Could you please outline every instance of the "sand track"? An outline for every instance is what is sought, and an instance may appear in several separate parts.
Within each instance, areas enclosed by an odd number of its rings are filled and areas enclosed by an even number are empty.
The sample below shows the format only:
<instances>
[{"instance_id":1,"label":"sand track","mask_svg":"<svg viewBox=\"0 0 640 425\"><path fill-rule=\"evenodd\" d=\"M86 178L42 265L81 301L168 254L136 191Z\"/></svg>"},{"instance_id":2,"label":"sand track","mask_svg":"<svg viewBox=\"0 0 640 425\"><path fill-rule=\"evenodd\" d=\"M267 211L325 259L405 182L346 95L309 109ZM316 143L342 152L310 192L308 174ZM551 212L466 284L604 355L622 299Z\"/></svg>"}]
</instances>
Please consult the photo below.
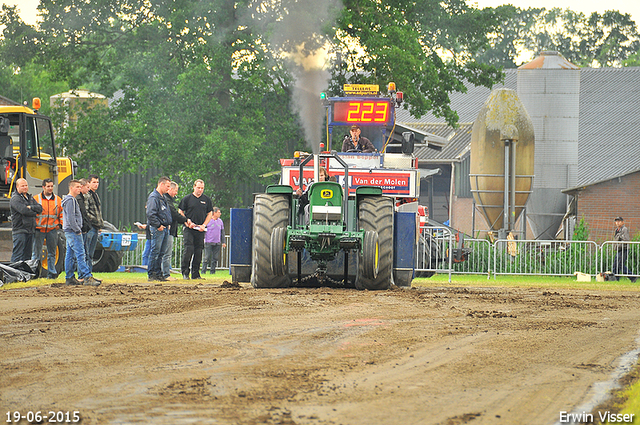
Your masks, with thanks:
<instances>
[{"instance_id":1,"label":"sand track","mask_svg":"<svg viewBox=\"0 0 640 425\"><path fill-rule=\"evenodd\" d=\"M490 288L424 288L374 292L337 289L284 289L222 288L216 285L113 285L92 288L48 288L0 291L0 403L4 422L7 411L79 411L84 424L126 423L285 424L554 424L561 413L584 403L593 384L609 379L622 355L636 348L640 327L640 293Z\"/></svg>"}]
</instances>

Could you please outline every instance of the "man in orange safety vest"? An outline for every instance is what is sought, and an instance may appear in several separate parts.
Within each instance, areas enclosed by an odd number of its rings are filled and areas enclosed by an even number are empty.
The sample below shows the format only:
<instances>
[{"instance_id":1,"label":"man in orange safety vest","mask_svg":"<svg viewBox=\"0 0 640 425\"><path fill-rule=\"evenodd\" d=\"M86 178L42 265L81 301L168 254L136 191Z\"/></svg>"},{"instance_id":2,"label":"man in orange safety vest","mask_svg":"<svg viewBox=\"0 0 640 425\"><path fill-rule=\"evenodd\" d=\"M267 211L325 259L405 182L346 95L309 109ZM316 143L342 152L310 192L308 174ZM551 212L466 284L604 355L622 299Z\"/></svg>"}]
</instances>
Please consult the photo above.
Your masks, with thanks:
<instances>
[{"instance_id":1,"label":"man in orange safety vest","mask_svg":"<svg viewBox=\"0 0 640 425\"><path fill-rule=\"evenodd\" d=\"M46 239L47 253L47 266L48 272L47 277L54 280L57 276L56 263L56 252L60 235L59 229L62 229L62 213L61 198L53 193L54 184L51 179L47 178L42 181L43 192L33 198L43 207L43 211L36 217L36 231L34 239L32 259L37 259L41 258L43 245ZM62 249L57 255L62 259L64 254Z\"/></svg>"}]
</instances>

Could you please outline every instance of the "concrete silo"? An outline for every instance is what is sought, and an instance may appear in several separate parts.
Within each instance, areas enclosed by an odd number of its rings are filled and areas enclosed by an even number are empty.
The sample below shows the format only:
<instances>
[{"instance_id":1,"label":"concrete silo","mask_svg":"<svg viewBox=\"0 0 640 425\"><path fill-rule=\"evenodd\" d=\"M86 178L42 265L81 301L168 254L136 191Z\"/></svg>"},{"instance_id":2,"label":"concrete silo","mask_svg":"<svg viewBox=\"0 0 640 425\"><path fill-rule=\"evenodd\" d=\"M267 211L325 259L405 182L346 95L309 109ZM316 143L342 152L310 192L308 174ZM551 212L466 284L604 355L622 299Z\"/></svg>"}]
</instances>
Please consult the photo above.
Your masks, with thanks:
<instances>
[{"instance_id":1,"label":"concrete silo","mask_svg":"<svg viewBox=\"0 0 640 425\"><path fill-rule=\"evenodd\" d=\"M567 196L560 190L577 185L578 171L579 101L580 87L580 68L569 62L557 52L547 50L531 62L518 68L517 83L518 94L530 116L534 126L536 142L534 165L535 176L532 193L527 206L527 217L536 239L554 239L567 208Z\"/></svg>"}]
</instances>

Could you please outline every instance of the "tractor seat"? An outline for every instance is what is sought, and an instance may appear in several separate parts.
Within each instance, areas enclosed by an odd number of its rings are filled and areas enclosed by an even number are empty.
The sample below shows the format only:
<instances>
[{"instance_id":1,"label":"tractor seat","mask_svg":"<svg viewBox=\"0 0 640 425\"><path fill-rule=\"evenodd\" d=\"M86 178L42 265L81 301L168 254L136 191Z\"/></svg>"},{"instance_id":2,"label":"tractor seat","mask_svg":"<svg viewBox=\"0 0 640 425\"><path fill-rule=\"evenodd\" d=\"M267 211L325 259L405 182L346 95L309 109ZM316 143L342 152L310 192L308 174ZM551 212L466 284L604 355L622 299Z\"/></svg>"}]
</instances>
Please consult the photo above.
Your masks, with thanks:
<instances>
[{"instance_id":1,"label":"tractor seat","mask_svg":"<svg viewBox=\"0 0 640 425\"><path fill-rule=\"evenodd\" d=\"M8 158L13 157L13 148L12 139L10 136L6 135L0 135L0 154L4 158Z\"/></svg>"}]
</instances>

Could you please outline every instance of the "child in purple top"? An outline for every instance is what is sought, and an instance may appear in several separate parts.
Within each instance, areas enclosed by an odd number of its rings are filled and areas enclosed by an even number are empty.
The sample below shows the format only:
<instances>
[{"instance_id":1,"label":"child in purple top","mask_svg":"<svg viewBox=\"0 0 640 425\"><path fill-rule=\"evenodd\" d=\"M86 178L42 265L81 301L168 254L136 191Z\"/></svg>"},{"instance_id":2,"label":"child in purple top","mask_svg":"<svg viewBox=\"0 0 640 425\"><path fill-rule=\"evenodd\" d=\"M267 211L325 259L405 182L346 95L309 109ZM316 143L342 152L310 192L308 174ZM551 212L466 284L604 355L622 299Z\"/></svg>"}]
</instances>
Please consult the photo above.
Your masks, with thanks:
<instances>
[{"instance_id":1,"label":"child in purple top","mask_svg":"<svg viewBox=\"0 0 640 425\"><path fill-rule=\"evenodd\" d=\"M217 264L219 263L221 248L226 247L225 240L224 226L223 222L220 218L221 212L219 208L215 207L213 209L212 218L207 225L204 242L204 259L201 273L205 275L208 266L211 274L215 273Z\"/></svg>"}]
</instances>

